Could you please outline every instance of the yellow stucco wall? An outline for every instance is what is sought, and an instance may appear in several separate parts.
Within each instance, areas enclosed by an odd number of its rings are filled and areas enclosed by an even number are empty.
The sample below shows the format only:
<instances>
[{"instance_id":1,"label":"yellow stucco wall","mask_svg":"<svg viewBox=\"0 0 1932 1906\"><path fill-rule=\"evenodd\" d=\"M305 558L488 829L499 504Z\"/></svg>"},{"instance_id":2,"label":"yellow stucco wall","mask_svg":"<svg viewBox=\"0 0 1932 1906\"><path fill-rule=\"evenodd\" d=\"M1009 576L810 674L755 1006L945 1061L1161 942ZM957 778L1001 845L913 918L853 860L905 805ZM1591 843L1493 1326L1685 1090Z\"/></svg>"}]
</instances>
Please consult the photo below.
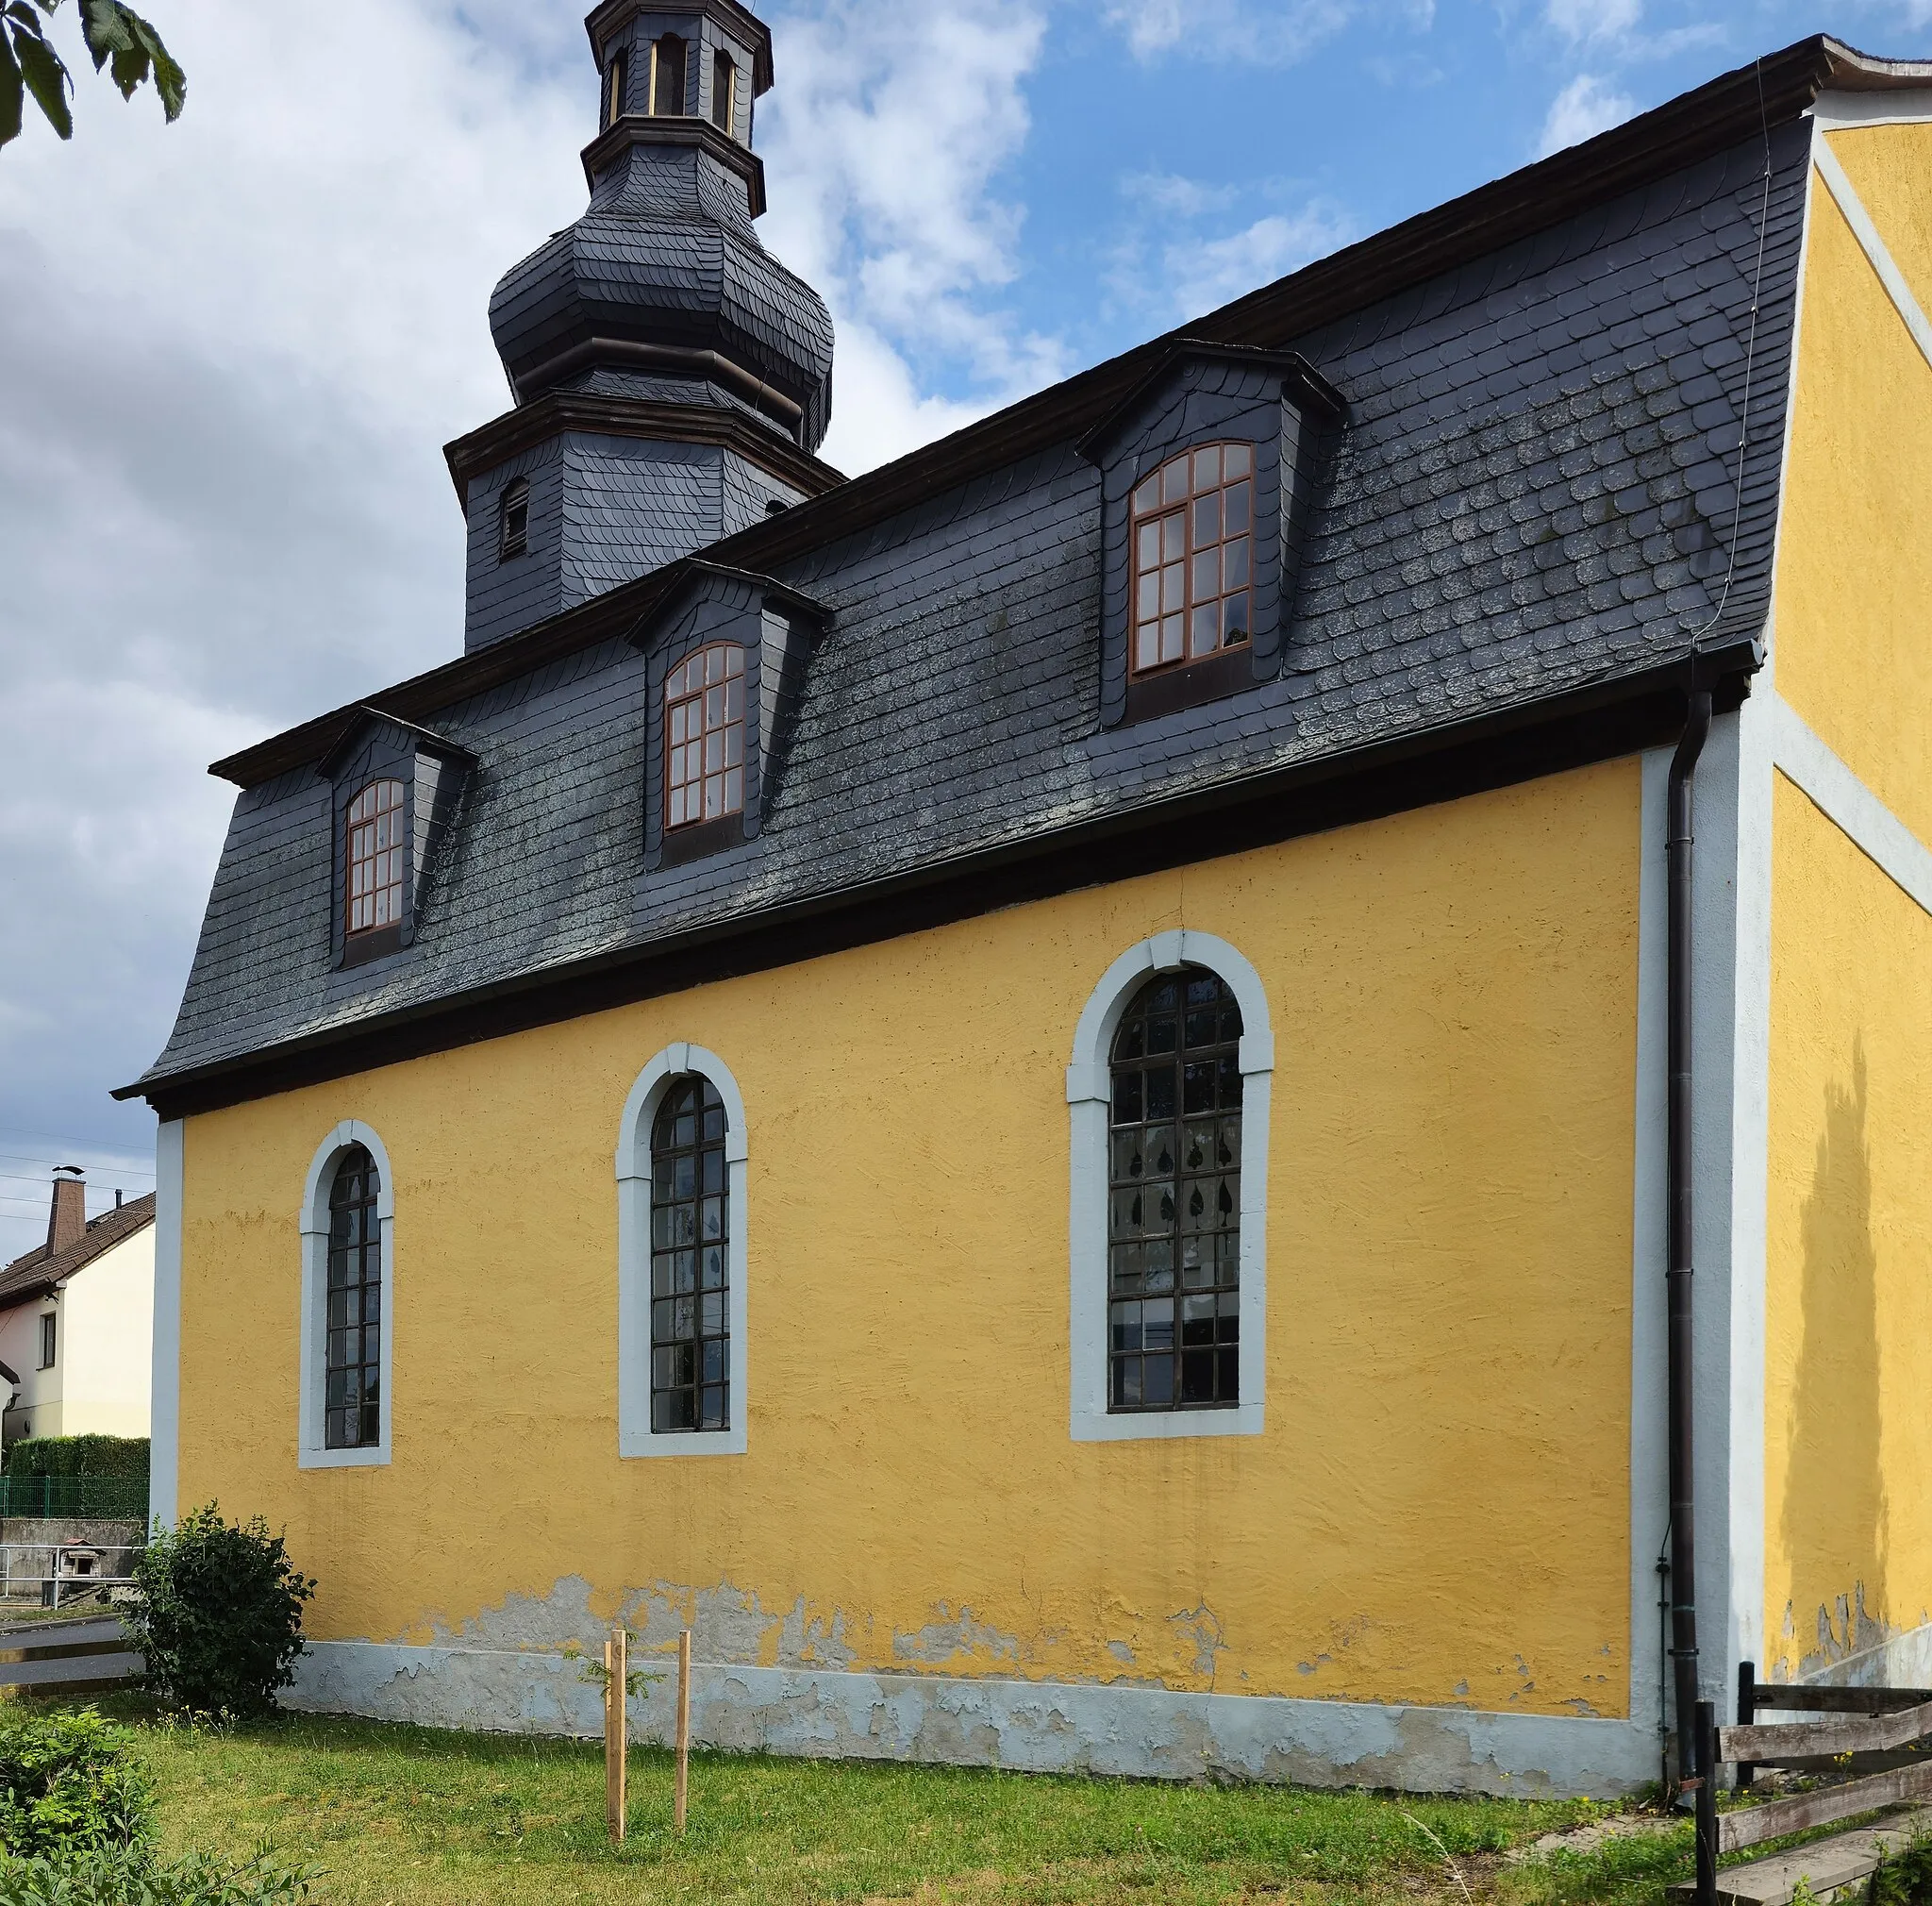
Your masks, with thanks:
<instances>
[{"instance_id":1,"label":"yellow stucco wall","mask_svg":"<svg viewBox=\"0 0 1932 1906\"><path fill-rule=\"evenodd\" d=\"M1924 1403L1932 1379L1932 920L1789 781L1774 778L1774 882L1767 1306L1766 1671L1793 1677L1932 1616L1932 1417Z\"/></svg>"},{"instance_id":2,"label":"yellow stucco wall","mask_svg":"<svg viewBox=\"0 0 1932 1906\"><path fill-rule=\"evenodd\" d=\"M1766 1674L1801 1675L1927 1619L1932 1606L1932 1424L1923 1407L1932 1372L1932 920L1795 787L1779 777L1774 796L1766 1402ZM1824 741L1922 842L1932 842L1932 644L1925 639L1932 565L1932 373L1821 178L1815 179L1775 605L1775 687ZM1932 300L1932 125L1835 131L1828 142L1920 301Z\"/></svg>"},{"instance_id":3,"label":"yellow stucco wall","mask_svg":"<svg viewBox=\"0 0 1932 1906\"><path fill-rule=\"evenodd\" d=\"M1824 183L1814 179L1796 385L1775 588L1776 688L1840 757L1923 841L1932 841L1932 756L1925 740L1932 711L1932 644L1925 633L1932 587L1932 374ZM1828 137L1907 277L1932 282L1932 247L1924 237L1928 206L1932 206L1932 125L1868 128Z\"/></svg>"},{"instance_id":4,"label":"yellow stucco wall","mask_svg":"<svg viewBox=\"0 0 1932 1906\"><path fill-rule=\"evenodd\" d=\"M1629 1363L1640 774L1628 761L991 916L190 1119L186 1128L180 1500L266 1513L321 1580L312 1634L430 1641L520 1596L519 1632L535 1634L558 1582L581 1575L607 1617L628 1592L659 1586L744 1658L1611 1714L1627 1711ZM1185 925L1234 942L1264 976L1275 1028L1266 1434L1260 1438L1077 1445L1068 1438L1067 1063L1076 1015L1114 955L1154 932ZM744 1457L621 1461L616 1454L614 1144L625 1096L642 1063L674 1038L705 1044L730 1063L748 1103L751 1416ZM380 1131L395 1174L394 1464L322 1472L295 1469L299 1193L316 1145L351 1115Z\"/></svg>"}]
</instances>

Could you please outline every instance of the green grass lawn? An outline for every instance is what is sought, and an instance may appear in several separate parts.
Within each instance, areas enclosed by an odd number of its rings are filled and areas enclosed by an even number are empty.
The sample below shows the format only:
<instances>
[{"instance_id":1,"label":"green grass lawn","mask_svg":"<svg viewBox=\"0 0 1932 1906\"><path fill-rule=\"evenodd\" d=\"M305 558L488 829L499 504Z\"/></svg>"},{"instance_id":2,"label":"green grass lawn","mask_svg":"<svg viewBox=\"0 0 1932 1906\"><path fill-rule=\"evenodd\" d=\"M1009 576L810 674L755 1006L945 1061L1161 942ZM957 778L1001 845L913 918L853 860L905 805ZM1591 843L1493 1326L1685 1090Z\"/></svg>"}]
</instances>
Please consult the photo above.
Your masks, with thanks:
<instances>
[{"instance_id":1,"label":"green grass lawn","mask_svg":"<svg viewBox=\"0 0 1932 1906\"><path fill-rule=\"evenodd\" d=\"M723 1754L693 1755L689 1831L680 1841L671 1831L671 1760L662 1750L633 1749L628 1842L614 1849L604 1835L602 1750L594 1745L477 1735L306 1716L219 1733L169 1725L125 1699L108 1705L136 1730L158 1788L169 1850L198 1845L242 1854L267 1834L284 1853L325 1866L320 1899L365 1906L572 1901L802 1902L841 1900L1178 1902L1409 1900L1464 1906L1464 1894L1511 1906L1563 1906L1585 1899L1651 1900L1688 1863L1688 1835L1534 1869L1505 1868L1505 1848L1591 1816L1588 1803L1444 1799L1280 1788L1189 1786Z\"/></svg>"}]
</instances>

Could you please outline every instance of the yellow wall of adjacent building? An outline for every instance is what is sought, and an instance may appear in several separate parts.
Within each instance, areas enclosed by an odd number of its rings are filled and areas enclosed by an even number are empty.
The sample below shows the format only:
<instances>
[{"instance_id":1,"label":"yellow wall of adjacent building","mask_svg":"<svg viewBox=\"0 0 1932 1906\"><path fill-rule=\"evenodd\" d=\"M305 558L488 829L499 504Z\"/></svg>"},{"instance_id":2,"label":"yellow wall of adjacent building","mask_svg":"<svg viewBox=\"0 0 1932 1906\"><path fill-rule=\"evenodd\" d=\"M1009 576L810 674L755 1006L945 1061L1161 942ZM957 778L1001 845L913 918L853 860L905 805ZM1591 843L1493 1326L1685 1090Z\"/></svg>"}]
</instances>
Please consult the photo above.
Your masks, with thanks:
<instances>
[{"instance_id":1,"label":"yellow wall of adjacent building","mask_svg":"<svg viewBox=\"0 0 1932 1906\"><path fill-rule=\"evenodd\" d=\"M268 1514L320 1581L312 1634L420 1642L460 1631L557 1639L579 1576L604 1619L640 1589L696 1612L737 1658L1560 1712L1626 1712L1630 1671L1628 1495L1640 771L1632 760L1032 905L191 1118L186 1125L180 1500ZM1080 1008L1121 949L1179 926L1230 940L1264 976L1274 1028L1266 1433L1260 1437L1076 1445L1068 1434L1068 1121L1063 1077ZM644 1062L674 1039L715 1049L743 1088L749 1132L750 1450L742 1457L621 1461L616 1452L616 1201L611 1162L625 1096ZM379 1131L395 1171L392 1465L299 1473L295 1463L300 1190L317 1144L347 1116Z\"/></svg>"},{"instance_id":2,"label":"yellow wall of adjacent building","mask_svg":"<svg viewBox=\"0 0 1932 1906\"><path fill-rule=\"evenodd\" d=\"M1775 599L1776 689L1880 799L1924 841L1932 842L1932 753L1924 744L1932 705L1932 642L1926 638L1926 610L1932 592L1932 373L1822 179L1814 180ZM1932 198L1932 125L1866 128L1827 137L1906 276L1932 291L1932 240L1925 227Z\"/></svg>"},{"instance_id":3,"label":"yellow wall of adjacent building","mask_svg":"<svg viewBox=\"0 0 1932 1906\"><path fill-rule=\"evenodd\" d=\"M1802 1675L1932 1616L1932 1509L1924 1491L1932 1435L1922 1403L1932 1379L1932 919L1793 785L1778 777L1774 798L1766 1402L1766 1673ZM1932 645L1925 633L1932 593L1932 372L1823 179L1815 176L1775 602L1775 687L1824 743L1921 842L1932 843ZM1827 142L1920 303L1932 303L1932 125L1835 130Z\"/></svg>"},{"instance_id":4,"label":"yellow wall of adjacent building","mask_svg":"<svg viewBox=\"0 0 1932 1906\"><path fill-rule=\"evenodd\" d=\"M1766 1672L1792 1678L1932 1617L1932 1420L1924 1404L1932 1384L1932 920L1794 786L1775 777L1767 1317Z\"/></svg>"}]
</instances>

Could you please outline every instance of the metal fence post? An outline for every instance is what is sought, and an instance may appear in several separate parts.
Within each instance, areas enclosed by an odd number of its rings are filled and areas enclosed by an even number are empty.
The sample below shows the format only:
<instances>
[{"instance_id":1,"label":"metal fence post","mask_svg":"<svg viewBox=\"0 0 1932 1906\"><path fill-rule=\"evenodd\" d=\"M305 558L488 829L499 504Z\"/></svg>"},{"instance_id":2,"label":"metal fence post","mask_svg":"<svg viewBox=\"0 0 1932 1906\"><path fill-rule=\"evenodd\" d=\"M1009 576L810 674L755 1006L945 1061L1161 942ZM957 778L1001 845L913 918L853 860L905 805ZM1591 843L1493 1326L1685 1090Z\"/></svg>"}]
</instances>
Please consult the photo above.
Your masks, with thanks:
<instances>
[{"instance_id":1,"label":"metal fence post","mask_svg":"<svg viewBox=\"0 0 1932 1906\"><path fill-rule=\"evenodd\" d=\"M1699 1700L1694 1708L1694 1729L1696 1769L1700 1781L1695 1791L1695 1906L1717 1906L1717 1839L1715 1731L1714 1703Z\"/></svg>"}]
</instances>

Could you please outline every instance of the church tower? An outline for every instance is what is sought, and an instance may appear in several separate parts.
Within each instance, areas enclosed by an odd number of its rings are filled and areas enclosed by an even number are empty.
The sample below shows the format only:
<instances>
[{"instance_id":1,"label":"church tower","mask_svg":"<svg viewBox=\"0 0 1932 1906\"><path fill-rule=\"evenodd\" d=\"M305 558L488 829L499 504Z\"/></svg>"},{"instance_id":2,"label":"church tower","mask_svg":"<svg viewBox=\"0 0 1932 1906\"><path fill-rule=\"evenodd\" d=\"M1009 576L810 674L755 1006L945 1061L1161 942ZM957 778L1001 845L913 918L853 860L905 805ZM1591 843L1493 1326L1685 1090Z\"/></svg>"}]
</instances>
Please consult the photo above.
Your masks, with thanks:
<instances>
[{"instance_id":1,"label":"church tower","mask_svg":"<svg viewBox=\"0 0 1932 1906\"><path fill-rule=\"evenodd\" d=\"M765 209L763 166L752 148L755 100L774 83L769 29L736 0L690 0L672 6L607 0L585 22L602 78L600 130L582 154L591 197L586 213L511 269L493 291L489 318L517 408L445 449L468 518L467 650L474 651L715 541L842 480L814 455L829 425L833 331L824 301L763 249L752 223Z\"/></svg>"}]
</instances>

